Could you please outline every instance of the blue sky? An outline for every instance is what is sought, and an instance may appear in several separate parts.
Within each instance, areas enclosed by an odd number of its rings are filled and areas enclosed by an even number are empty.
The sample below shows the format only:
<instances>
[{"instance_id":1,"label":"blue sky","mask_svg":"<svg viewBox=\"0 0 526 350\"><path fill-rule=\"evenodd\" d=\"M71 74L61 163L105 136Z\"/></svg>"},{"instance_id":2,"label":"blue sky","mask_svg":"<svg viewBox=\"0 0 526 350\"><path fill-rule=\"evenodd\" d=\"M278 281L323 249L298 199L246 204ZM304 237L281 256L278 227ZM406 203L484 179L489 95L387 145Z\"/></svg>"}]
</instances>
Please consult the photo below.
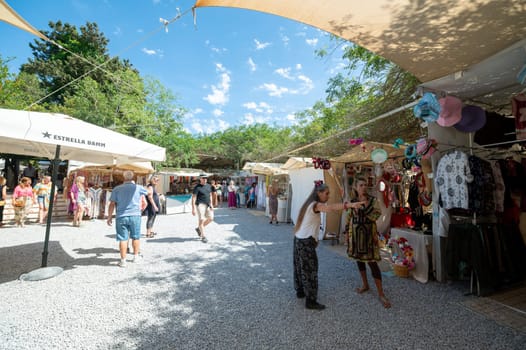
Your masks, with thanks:
<instances>
[{"instance_id":1,"label":"blue sky","mask_svg":"<svg viewBox=\"0 0 526 350\"><path fill-rule=\"evenodd\" d=\"M80 27L88 21L97 23L100 29L110 41L108 46L110 55L128 59L140 72L142 76L152 76L177 95L179 103L189 111L184 117L184 127L191 133L212 133L232 126L249 125L257 122L283 126L295 123L294 113L310 108L317 100L324 99L328 79L342 69L341 46L327 58L316 57L314 50L331 45L328 34L320 30L288 19L252 11L228 8L199 8L196 12L196 26L191 11L166 27L167 31L162 29L161 19L172 20L179 12L184 13L194 4L194 0L146 0L140 1L118 0L7 0L8 4L37 29L49 29L48 22L60 20ZM32 55L29 45L36 37L0 21L0 52L4 58L15 58L8 65L13 73Z\"/></svg>"}]
</instances>

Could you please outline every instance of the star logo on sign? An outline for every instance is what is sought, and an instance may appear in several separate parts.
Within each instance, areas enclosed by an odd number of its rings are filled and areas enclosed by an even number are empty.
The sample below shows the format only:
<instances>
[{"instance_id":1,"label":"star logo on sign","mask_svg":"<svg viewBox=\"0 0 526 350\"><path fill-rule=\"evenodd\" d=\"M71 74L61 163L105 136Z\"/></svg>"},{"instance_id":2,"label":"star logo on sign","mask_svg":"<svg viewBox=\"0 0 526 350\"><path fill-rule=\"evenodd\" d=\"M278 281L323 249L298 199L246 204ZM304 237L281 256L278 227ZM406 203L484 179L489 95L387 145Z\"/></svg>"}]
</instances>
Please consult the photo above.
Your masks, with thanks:
<instances>
[{"instance_id":1,"label":"star logo on sign","mask_svg":"<svg viewBox=\"0 0 526 350\"><path fill-rule=\"evenodd\" d=\"M44 132L42 133L44 138L50 138L51 134L50 133L46 131L47 132Z\"/></svg>"}]
</instances>

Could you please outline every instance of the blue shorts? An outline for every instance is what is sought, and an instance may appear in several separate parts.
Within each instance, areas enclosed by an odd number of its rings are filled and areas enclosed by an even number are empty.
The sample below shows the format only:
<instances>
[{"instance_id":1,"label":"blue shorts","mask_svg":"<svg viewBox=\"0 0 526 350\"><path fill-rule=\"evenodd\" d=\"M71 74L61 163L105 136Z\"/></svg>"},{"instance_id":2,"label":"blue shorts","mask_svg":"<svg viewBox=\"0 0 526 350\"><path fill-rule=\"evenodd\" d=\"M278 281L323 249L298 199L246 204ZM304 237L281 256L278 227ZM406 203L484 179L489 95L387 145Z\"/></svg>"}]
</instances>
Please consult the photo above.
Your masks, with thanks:
<instances>
[{"instance_id":1,"label":"blue shorts","mask_svg":"<svg viewBox=\"0 0 526 350\"><path fill-rule=\"evenodd\" d=\"M117 241L126 241L130 238L136 240L140 239L141 216L126 216L124 217L116 218L115 226L116 230L116 237Z\"/></svg>"}]
</instances>

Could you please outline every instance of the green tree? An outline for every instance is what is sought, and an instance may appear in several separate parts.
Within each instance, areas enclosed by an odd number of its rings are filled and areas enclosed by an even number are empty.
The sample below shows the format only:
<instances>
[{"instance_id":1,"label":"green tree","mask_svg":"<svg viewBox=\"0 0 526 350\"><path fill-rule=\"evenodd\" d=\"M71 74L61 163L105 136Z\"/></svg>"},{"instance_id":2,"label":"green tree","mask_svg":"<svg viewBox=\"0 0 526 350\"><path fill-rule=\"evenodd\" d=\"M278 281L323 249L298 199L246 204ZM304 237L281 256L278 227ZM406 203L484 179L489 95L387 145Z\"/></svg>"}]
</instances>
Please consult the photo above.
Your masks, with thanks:
<instances>
[{"instance_id":1,"label":"green tree","mask_svg":"<svg viewBox=\"0 0 526 350\"><path fill-rule=\"evenodd\" d=\"M99 30L97 24L89 22L77 29L75 25L59 22L49 22L50 31L42 31L51 41L37 39L30 45L33 55L21 68L22 73L37 74L41 85L48 93L52 93L46 100L47 102L61 105L68 96L74 95L76 87L71 84L76 79L87 74L102 87L108 86L107 82L120 77L114 73L132 68L128 61L110 57L107 48L108 40ZM120 84L127 85L127 80L119 80Z\"/></svg>"}]
</instances>

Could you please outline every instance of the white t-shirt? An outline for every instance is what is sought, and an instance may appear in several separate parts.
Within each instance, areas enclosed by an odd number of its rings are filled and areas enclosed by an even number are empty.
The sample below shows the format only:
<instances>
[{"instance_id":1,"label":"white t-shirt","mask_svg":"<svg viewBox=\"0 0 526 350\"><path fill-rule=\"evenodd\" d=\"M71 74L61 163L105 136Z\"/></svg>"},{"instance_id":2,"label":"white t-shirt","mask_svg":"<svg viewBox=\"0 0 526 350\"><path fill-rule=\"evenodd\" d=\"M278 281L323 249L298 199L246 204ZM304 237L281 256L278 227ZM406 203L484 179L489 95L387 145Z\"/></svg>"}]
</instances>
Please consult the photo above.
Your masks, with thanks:
<instances>
[{"instance_id":1,"label":"white t-shirt","mask_svg":"<svg viewBox=\"0 0 526 350\"><path fill-rule=\"evenodd\" d=\"M301 225L298 230L295 234L295 237L299 239L304 239L312 237L318 241L318 233L320 228L321 222L321 217L320 212L316 213L314 211L314 205L318 202L312 202L307 208Z\"/></svg>"}]
</instances>

